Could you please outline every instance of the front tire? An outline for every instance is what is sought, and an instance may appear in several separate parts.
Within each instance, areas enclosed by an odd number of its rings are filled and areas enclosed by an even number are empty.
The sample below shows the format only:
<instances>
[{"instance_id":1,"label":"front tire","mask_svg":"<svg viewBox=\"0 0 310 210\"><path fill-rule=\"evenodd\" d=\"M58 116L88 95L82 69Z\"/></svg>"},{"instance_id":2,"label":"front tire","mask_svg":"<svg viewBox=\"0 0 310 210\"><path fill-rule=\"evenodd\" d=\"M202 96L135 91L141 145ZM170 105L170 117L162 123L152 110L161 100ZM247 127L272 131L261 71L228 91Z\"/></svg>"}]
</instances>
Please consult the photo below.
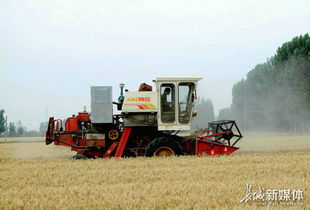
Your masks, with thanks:
<instances>
[{"instance_id":1,"label":"front tire","mask_svg":"<svg viewBox=\"0 0 310 210\"><path fill-rule=\"evenodd\" d=\"M149 145L147 147L145 154L145 156L149 157L156 156L166 157L169 156L176 156L183 155L184 153L182 148L178 142L175 137L171 137L167 136L169 137L158 137L151 141Z\"/></svg>"}]
</instances>

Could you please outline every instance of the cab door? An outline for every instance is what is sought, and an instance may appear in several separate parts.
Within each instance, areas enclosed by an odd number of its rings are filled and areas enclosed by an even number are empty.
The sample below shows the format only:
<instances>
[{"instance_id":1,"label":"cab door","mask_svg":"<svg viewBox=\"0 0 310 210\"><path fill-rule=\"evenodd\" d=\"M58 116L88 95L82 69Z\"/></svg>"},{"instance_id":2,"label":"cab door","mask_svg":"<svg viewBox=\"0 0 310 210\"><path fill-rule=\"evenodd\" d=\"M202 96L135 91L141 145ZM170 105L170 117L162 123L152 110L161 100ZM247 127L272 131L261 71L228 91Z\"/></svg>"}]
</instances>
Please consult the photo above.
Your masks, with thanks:
<instances>
[{"instance_id":1,"label":"cab door","mask_svg":"<svg viewBox=\"0 0 310 210\"><path fill-rule=\"evenodd\" d=\"M159 119L159 123L167 128L168 128L177 124L176 119L176 84L174 83L161 83L160 86L159 92L160 92L159 96L160 98L159 102L160 106Z\"/></svg>"},{"instance_id":2,"label":"cab door","mask_svg":"<svg viewBox=\"0 0 310 210\"><path fill-rule=\"evenodd\" d=\"M158 130L190 130L190 126L194 103L193 93L195 89L195 84L192 82L163 82L158 84L159 98L158 126Z\"/></svg>"},{"instance_id":3,"label":"cab door","mask_svg":"<svg viewBox=\"0 0 310 210\"><path fill-rule=\"evenodd\" d=\"M178 125L183 126L189 126L190 128L190 124L194 107L194 97L195 99L194 93L195 87L194 83L190 82L182 82L178 83Z\"/></svg>"}]
</instances>

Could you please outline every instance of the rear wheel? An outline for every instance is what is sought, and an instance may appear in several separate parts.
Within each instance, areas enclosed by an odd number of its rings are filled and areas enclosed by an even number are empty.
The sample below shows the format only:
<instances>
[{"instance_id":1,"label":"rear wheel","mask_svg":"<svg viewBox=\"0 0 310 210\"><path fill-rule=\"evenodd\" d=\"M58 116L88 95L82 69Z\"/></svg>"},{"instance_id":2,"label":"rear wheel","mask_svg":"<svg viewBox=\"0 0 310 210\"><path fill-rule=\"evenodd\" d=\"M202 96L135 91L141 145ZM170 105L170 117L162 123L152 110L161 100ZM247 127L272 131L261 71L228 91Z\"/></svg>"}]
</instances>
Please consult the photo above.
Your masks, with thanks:
<instances>
[{"instance_id":1,"label":"rear wheel","mask_svg":"<svg viewBox=\"0 0 310 210\"><path fill-rule=\"evenodd\" d=\"M85 159L83 160L90 159L95 159L95 157L91 155L86 154L82 155L84 154L77 154L75 155L71 158L76 160L81 159Z\"/></svg>"},{"instance_id":2,"label":"rear wheel","mask_svg":"<svg viewBox=\"0 0 310 210\"><path fill-rule=\"evenodd\" d=\"M184 154L182 148L178 142L174 137L158 137L151 141L149 145L147 147L145 154L145 156L151 157L152 156L160 156L164 157L171 156L177 156L182 155Z\"/></svg>"},{"instance_id":3,"label":"rear wheel","mask_svg":"<svg viewBox=\"0 0 310 210\"><path fill-rule=\"evenodd\" d=\"M89 158L88 157L84 155L81 154L77 154L73 156L72 159L77 160L81 160L81 159L85 160Z\"/></svg>"}]
</instances>

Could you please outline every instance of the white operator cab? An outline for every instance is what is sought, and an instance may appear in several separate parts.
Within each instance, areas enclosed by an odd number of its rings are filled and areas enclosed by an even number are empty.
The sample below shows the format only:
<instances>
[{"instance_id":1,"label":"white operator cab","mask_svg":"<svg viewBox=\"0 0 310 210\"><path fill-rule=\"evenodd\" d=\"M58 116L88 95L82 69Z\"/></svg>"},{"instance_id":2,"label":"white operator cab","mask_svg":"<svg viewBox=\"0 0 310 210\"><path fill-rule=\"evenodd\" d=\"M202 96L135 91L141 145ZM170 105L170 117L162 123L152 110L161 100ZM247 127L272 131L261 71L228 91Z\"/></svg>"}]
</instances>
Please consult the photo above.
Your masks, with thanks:
<instances>
[{"instance_id":1,"label":"white operator cab","mask_svg":"<svg viewBox=\"0 0 310 210\"><path fill-rule=\"evenodd\" d=\"M124 102L122 108L122 113L124 113L126 117L124 119L125 126L158 126L158 130L190 130L190 125L194 110L194 101L196 98L196 94L197 82L203 78L199 76L159 76L154 81L156 84L156 91L126 92Z\"/></svg>"},{"instance_id":2,"label":"white operator cab","mask_svg":"<svg viewBox=\"0 0 310 210\"><path fill-rule=\"evenodd\" d=\"M203 78L199 76L160 76L162 77L157 77L155 81L157 86L157 91L159 94L158 102L159 100L159 106L157 118L158 124L158 130L191 130L190 125L192 120L194 109L194 103L196 96L197 82Z\"/></svg>"}]
</instances>

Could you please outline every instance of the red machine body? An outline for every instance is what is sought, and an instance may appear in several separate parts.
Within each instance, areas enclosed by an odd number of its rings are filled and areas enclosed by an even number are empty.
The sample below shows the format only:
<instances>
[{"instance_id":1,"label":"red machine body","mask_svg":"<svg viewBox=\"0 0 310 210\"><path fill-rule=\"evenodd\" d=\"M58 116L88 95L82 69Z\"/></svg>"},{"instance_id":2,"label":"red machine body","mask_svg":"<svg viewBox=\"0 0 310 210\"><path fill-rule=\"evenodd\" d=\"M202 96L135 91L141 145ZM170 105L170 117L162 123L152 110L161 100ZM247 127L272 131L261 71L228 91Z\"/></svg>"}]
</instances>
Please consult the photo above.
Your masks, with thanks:
<instances>
[{"instance_id":1,"label":"red machine body","mask_svg":"<svg viewBox=\"0 0 310 210\"><path fill-rule=\"evenodd\" d=\"M91 126L91 120L88 113L80 113L76 116L70 117L66 120L65 130L63 131L58 120L54 120L54 118L50 118L48 130L46 136L46 143L50 145L53 141L55 145L70 146L72 151L76 151L80 156L78 157L97 157L106 158L113 157L134 156L145 155L145 147L138 148L142 145L141 141L136 142L135 139L143 139L149 142L153 137L149 135L154 131L148 130L144 132L140 129L132 127L120 127L116 128L111 127L106 133L106 135L95 133L87 134L90 130L85 131L85 123ZM235 126L237 132L240 132L234 121L218 121L210 125L207 135L196 138L189 138L173 137L177 139L182 139L179 144L182 149L182 155L212 156L221 155L227 155L239 149L240 148L233 146L239 141L242 136L241 133L235 134L231 128ZM229 143L232 137L238 137L233 144ZM223 129L222 125L230 124L230 129ZM213 133L211 129L221 130L223 132ZM135 150L135 153L127 153L128 150ZM144 136L138 136L137 133L143 133ZM120 115L114 118L120 120ZM155 137L159 134L155 132ZM121 125L120 121L117 125ZM139 152L140 148L143 152ZM221 139L225 141L225 144Z\"/></svg>"},{"instance_id":2,"label":"red machine body","mask_svg":"<svg viewBox=\"0 0 310 210\"><path fill-rule=\"evenodd\" d=\"M65 126L65 130L70 131L78 131L78 119L75 117L69 117L66 121Z\"/></svg>"},{"instance_id":3,"label":"red machine body","mask_svg":"<svg viewBox=\"0 0 310 210\"><path fill-rule=\"evenodd\" d=\"M91 121L89 113L85 112L79 112L76 118L80 121L85 121L86 122Z\"/></svg>"}]
</instances>

